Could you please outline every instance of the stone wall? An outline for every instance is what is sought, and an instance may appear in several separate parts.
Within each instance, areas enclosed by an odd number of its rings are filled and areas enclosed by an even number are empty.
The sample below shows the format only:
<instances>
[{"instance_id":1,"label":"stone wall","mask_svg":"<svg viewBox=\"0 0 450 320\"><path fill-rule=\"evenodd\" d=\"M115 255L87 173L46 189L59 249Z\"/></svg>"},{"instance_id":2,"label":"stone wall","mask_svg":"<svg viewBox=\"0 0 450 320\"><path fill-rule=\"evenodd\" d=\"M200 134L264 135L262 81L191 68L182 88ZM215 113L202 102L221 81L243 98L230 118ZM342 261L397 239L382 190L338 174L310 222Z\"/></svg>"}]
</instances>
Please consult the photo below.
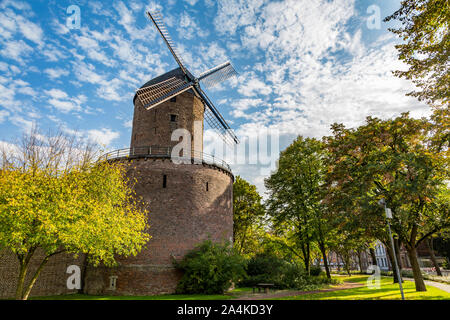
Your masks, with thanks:
<instances>
[{"instance_id":1,"label":"stone wall","mask_svg":"<svg viewBox=\"0 0 450 320\"><path fill-rule=\"evenodd\" d=\"M172 258L180 259L197 244L208 239L218 242L225 240L232 241L233 229L232 187L233 181L232 175L216 167L203 164L173 164L170 159L155 159L150 158L135 160L128 162L129 169L128 174L131 179L137 178L135 189L137 196L142 197L148 205L150 230L151 239L146 247L135 257L129 257L125 259L118 259L119 266L112 268L88 268L85 291L90 294L144 295L174 292L178 281L181 275L172 267ZM110 288L110 277L117 277L115 290ZM166 174L167 184L163 189L163 178Z\"/></svg>"},{"instance_id":2,"label":"stone wall","mask_svg":"<svg viewBox=\"0 0 450 320\"><path fill-rule=\"evenodd\" d=\"M188 130L191 134L192 140L191 142L192 150L194 150L194 144L197 143L196 152L203 152L203 123L204 105L193 93L185 92L176 97L174 101L167 101L147 111L142 105L139 99L135 100L132 134L131 139L130 148L138 147L159 146L167 147L176 145L179 141L171 141L172 132L176 129L182 128ZM202 125L194 134L194 121L199 121Z\"/></svg>"},{"instance_id":3,"label":"stone wall","mask_svg":"<svg viewBox=\"0 0 450 320\"><path fill-rule=\"evenodd\" d=\"M61 253L50 258L41 273L31 291L30 296L58 295L63 294L77 293L79 290L69 290L67 287L67 279L71 274L67 274L67 268L71 265L78 265L83 272L84 259L84 255L81 255L77 258L70 254ZM14 298L19 270L19 265L17 257L11 252L4 249L0 253L0 298ZM38 267L44 256L42 251L37 250L31 261L26 282L28 284L33 274Z\"/></svg>"}]
</instances>

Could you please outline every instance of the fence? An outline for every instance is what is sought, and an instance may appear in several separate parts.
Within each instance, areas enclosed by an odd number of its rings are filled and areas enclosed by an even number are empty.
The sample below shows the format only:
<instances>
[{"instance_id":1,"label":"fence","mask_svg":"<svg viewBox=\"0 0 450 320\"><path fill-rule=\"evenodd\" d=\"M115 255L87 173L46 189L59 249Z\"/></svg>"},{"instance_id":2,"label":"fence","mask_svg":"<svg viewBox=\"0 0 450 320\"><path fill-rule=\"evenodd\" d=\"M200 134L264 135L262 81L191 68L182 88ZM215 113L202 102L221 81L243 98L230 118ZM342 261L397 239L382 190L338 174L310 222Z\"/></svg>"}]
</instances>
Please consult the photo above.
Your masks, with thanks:
<instances>
[{"instance_id":1,"label":"fence","mask_svg":"<svg viewBox=\"0 0 450 320\"><path fill-rule=\"evenodd\" d=\"M178 155L172 155L172 147L150 146L144 147L138 147L122 149L117 150L109 152L101 156L99 160L111 160L133 158L164 158L179 159L186 160L186 158ZM212 155L207 154L202 152L197 152L195 151L191 153L191 163L195 163L198 162L216 166L220 168L231 173L231 167L224 161Z\"/></svg>"}]
</instances>

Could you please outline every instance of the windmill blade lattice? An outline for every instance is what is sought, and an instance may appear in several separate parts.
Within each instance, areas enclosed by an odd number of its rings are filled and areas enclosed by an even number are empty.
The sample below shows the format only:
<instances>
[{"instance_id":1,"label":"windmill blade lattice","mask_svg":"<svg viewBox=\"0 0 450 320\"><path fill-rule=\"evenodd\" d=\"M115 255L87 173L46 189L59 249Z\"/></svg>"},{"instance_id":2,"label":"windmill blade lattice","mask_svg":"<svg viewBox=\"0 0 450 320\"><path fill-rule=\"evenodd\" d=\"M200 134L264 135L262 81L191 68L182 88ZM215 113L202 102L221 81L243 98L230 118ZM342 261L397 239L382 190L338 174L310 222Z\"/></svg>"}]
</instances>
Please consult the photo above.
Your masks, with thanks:
<instances>
[{"instance_id":1,"label":"windmill blade lattice","mask_svg":"<svg viewBox=\"0 0 450 320\"><path fill-rule=\"evenodd\" d=\"M173 56L176 61L184 73L187 75L187 71L181 58L180 58L175 45L174 44L166 27L163 21L162 14L158 11L152 12L154 13L147 12L148 15L161 35L163 39Z\"/></svg>"},{"instance_id":2,"label":"windmill blade lattice","mask_svg":"<svg viewBox=\"0 0 450 320\"><path fill-rule=\"evenodd\" d=\"M166 101L179 94L192 88L194 83L184 81L179 79L175 77L173 77L166 80L156 84L139 89L136 92L137 97L141 103L146 109L150 109Z\"/></svg>"},{"instance_id":3,"label":"windmill blade lattice","mask_svg":"<svg viewBox=\"0 0 450 320\"><path fill-rule=\"evenodd\" d=\"M237 75L236 71L229 61L223 64L204 72L200 75L198 79L205 87L210 88L232 77Z\"/></svg>"},{"instance_id":4,"label":"windmill blade lattice","mask_svg":"<svg viewBox=\"0 0 450 320\"><path fill-rule=\"evenodd\" d=\"M218 134L221 135L225 142L231 146L235 143L240 143L237 137L217 109L199 86L195 86L194 89L199 95L202 99L205 105L205 119L211 128L215 129Z\"/></svg>"}]
</instances>

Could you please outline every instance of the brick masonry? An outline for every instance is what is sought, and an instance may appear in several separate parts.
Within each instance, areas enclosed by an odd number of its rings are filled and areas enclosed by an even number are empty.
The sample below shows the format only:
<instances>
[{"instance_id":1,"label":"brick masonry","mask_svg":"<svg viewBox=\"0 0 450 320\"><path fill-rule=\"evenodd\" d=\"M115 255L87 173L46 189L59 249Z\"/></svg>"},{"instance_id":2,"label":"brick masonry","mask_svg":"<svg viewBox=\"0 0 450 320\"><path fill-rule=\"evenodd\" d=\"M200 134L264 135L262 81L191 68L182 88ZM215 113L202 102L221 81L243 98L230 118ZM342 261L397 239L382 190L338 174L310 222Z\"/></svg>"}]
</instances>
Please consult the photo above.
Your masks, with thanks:
<instances>
[{"instance_id":1,"label":"brick masonry","mask_svg":"<svg viewBox=\"0 0 450 320\"><path fill-rule=\"evenodd\" d=\"M70 254L61 254L51 257L43 269L30 294L32 296L55 295L77 293L79 290L69 290L67 287L67 279L71 275L67 273L67 268L71 265L75 265L79 266L81 271L85 261L84 255L80 255L76 258ZM10 252L3 250L0 253L0 298L13 298L15 295L19 266L18 260L16 256ZM38 250L34 255L30 263L29 272L26 280L27 284L30 281L31 275L38 267L44 257L43 252Z\"/></svg>"},{"instance_id":2,"label":"brick masonry","mask_svg":"<svg viewBox=\"0 0 450 320\"><path fill-rule=\"evenodd\" d=\"M149 232L152 237L147 246L135 257L129 257L125 259L118 259L120 266L113 268L88 268L85 291L90 294L123 294L143 295L174 292L177 283L181 275L172 267L172 258L179 259L201 242L208 239L218 242L226 240L232 241L233 228L232 201L232 188L233 178L229 173L212 166L201 164L173 164L170 159L139 159L128 162L128 174L131 179L136 178L137 182L134 187L137 196L142 198L148 206L150 227ZM117 276L116 290L109 290L109 280L110 276ZM163 188L163 175L167 176L167 187ZM208 181L208 191L205 190Z\"/></svg>"},{"instance_id":3,"label":"brick masonry","mask_svg":"<svg viewBox=\"0 0 450 320\"><path fill-rule=\"evenodd\" d=\"M174 292L181 275L172 265L172 258L180 259L190 250L203 240L210 239L217 242L225 240L232 241L233 229L233 217L232 194L233 178L232 174L212 165L202 164L174 164L170 159L156 158L142 158L130 160L120 160L128 166L127 174L131 179L136 178L137 182L134 187L137 195L144 200L149 212L149 232L152 237L148 244L137 256L125 258L118 257L118 266L113 268L85 266L85 257L81 255L75 259L72 255L63 254L52 257L34 286L30 296L66 294L77 292L66 288L66 281L69 276L66 272L68 265L78 265L83 273L85 293L92 294L121 295L147 295ZM176 101L168 101L151 110L145 110L137 98L135 102L131 148L145 146L173 146L177 143L170 140L172 131L178 128L185 128L192 133L192 146L198 152L202 151L203 129L194 134L194 121L203 121L204 106L199 99L188 91L177 96ZM17 257L5 251L0 251L0 298L13 297L17 280L18 268ZM117 277L115 290L110 288L110 277ZM32 270L36 268L39 262L39 255L32 260ZM163 187L163 176L167 178L167 186ZM172 121L171 115L176 115L176 121Z\"/></svg>"}]
</instances>

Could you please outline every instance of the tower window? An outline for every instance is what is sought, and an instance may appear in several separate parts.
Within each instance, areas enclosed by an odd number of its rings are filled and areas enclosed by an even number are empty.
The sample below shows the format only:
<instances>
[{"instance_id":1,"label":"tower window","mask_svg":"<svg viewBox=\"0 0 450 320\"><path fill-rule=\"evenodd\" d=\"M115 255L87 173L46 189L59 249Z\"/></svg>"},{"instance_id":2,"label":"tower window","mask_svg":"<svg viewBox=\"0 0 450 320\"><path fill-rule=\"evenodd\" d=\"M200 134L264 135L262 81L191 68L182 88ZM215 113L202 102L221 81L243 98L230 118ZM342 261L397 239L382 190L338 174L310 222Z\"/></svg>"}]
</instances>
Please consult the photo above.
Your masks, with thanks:
<instances>
[{"instance_id":1,"label":"tower window","mask_svg":"<svg viewBox=\"0 0 450 320\"><path fill-rule=\"evenodd\" d=\"M209 191L209 182L206 182L206 191Z\"/></svg>"},{"instance_id":2,"label":"tower window","mask_svg":"<svg viewBox=\"0 0 450 320\"><path fill-rule=\"evenodd\" d=\"M109 277L110 283L109 289L112 290L116 290L116 286L117 278L119 277L115 276L111 276Z\"/></svg>"},{"instance_id":3,"label":"tower window","mask_svg":"<svg viewBox=\"0 0 450 320\"><path fill-rule=\"evenodd\" d=\"M172 122L176 122L177 120L177 115L171 114L170 117L170 121Z\"/></svg>"},{"instance_id":4,"label":"tower window","mask_svg":"<svg viewBox=\"0 0 450 320\"><path fill-rule=\"evenodd\" d=\"M170 102L176 102L176 97L174 97L170 99Z\"/></svg>"},{"instance_id":5,"label":"tower window","mask_svg":"<svg viewBox=\"0 0 450 320\"><path fill-rule=\"evenodd\" d=\"M167 186L167 175L163 175L163 188L166 188Z\"/></svg>"}]
</instances>

